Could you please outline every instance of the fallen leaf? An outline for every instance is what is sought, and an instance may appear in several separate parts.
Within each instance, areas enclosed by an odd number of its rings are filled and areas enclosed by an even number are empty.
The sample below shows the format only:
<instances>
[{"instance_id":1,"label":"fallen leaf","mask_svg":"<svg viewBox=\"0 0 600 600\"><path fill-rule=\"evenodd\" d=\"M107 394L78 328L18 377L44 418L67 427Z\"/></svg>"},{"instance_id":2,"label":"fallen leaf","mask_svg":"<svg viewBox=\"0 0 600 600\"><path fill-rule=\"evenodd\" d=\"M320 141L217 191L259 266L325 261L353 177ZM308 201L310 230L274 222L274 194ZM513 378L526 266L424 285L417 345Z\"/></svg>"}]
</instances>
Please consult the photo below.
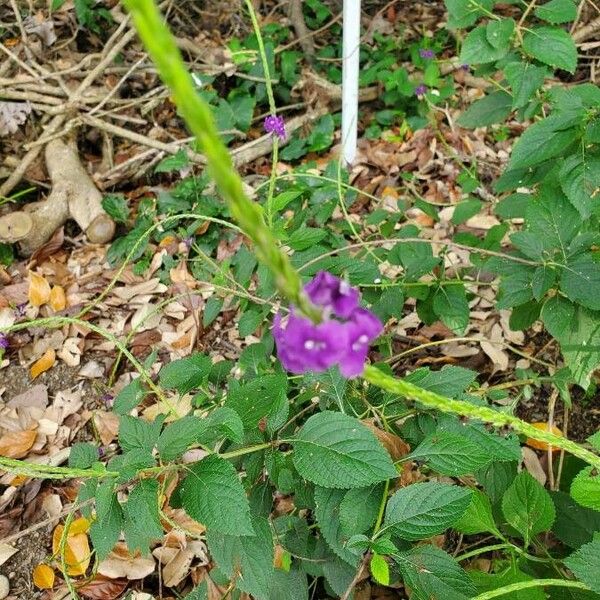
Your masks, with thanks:
<instances>
[{"instance_id":1,"label":"fallen leaf","mask_svg":"<svg viewBox=\"0 0 600 600\"><path fill-rule=\"evenodd\" d=\"M396 461L405 456L410 452L410 446L399 437L396 435L382 430L375 426L371 420L363 420L362 423L373 432L380 442L387 450L394 461Z\"/></svg>"},{"instance_id":2,"label":"fallen leaf","mask_svg":"<svg viewBox=\"0 0 600 600\"><path fill-rule=\"evenodd\" d=\"M51 289L49 284L44 277L29 270L29 281L28 298L30 303L34 306L38 307L49 302L51 294Z\"/></svg>"},{"instance_id":3,"label":"fallen leaf","mask_svg":"<svg viewBox=\"0 0 600 600\"><path fill-rule=\"evenodd\" d=\"M42 409L42 410L46 408L48 404L48 393L47 386L43 384L38 384L28 388L26 391L12 398L7 402L7 406L11 408L36 407Z\"/></svg>"},{"instance_id":4,"label":"fallen leaf","mask_svg":"<svg viewBox=\"0 0 600 600\"><path fill-rule=\"evenodd\" d=\"M187 549L180 549L175 555L165 566L163 569L163 582L166 587L175 587L185 579L189 573L189 569L195 554Z\"/></svg>"},{"instance_id":5,"label":"fallen leaf","mask_svg":"<svg viewBox=\"0 0 600 600\"><path fill-rule=\"evenodd\" d=\"M55 574L53 569L49 566L45 564L38 564L33 571L33 582L36 587L40 589L50 589L53 587L55 579Z\"/></svg>"},{"instance_id":6,"label":"fallen leaf","mask_svg":"<svg viewBox=\"0 0 600 600\"><path fill-rule=\"evenodd\" d=\"M50 294L49 303L52 309L56 312L63 310L66 306L66 297L64 289L60 286L54 286L51 290Z\"/></svg>"},{"instance_id":7,"label":"fallen leaf","mask_svg":"<svg viewBox=\"0 0 600 600\"><path fill-rule=\"evenodd\" d=\"M547 474L542 465L539 457L534 450L531 449L524 445L522 448L523 463L526 470L543 486L546 484Z\"/></svg>"},{"instance_id":8,"label":"fallen leaf","mask_svg":"<svg viewBox=\"0 0 600 600\"><path fill-rule=\"evenodd\" d=\"M37 435L36 431L32 430L24 430L26 431L10 432L0 437L0 456L16 459L22 458L26 456L33 445Z\"/></svg>"},{"instance_id":9,"label":"fallen leaf","mask_svg":"<svg viewBox=\"0 0 600 600\"><path fill-rule=\"evenodd\" d=\"M77 590L81 595L90 600L115 600L121 596L128 584L127 579L111 579L101 575L97 575L94 579L77 588Z\"/></svg>"},{"instance_id":10,"label":"fallen leaf","mask_svg":"<svg viewBox=\"0 0 600 600\"><path fill-rule=\"evenodd\" d=\"M13 547L8 544L0 543L0 565L1 565L17 552L19 551L18 549Z\"/></svg>"},{"instance_id":11,"label":"fallen leaf","mask_svg":"<svg viewBox=\"0 0 600 600\"><path fill-rule=\"evenodd\" d=\"M128 551L126 545L122 543L118 543L105 560L101 561L98 566L98 573L112 579L125 578L132 580L142 579L155 571L155 561L151 558L143 557L138 554L132 556Z\"/></svg>"},{"instance_id":12,"label":"fallen leaf","mask_svg":"<svg viewBox=\"0 0 600 600\"><path fill-rule=\"evenodd\" d=\"M112 442L117 436L120 421L118 416L112 412L108 412L101 410L99 410L94 413L93 420L94 425L102 443L102 444L106 446Z\"/></svg>"},{"instance_id":13,"label":"fallen leaf","mask_svg":"<svg viewBox=\"0 0 600 600\"><path fill-rule=\"evenodd\" d=\"M541 431L546 432L550 432L558 436L563 436L562 431L558 428L554 424L550 430L547 422L534 422L530 424L535 428ZM539 450L546 451L548 450L550 446L548 443L532 438L527 438L526 443L529 447ZM552 451L559 449L553 446L552 446Z\"/></svg>"},{"instance_id":14,"label":"fallen leaf","mask_svg":"<svg viewBox=\"0 0 600 600\"><path fill-rule=\"evenodd\" d=\"M48 370L55 364L56 360L56 354L54 349L48 348L44 354L30 367L30 375L33 380L38 376L44 372Z\"/></svg>"},{"instance_id":15,"label":"fallen leaf","mask_svg":"<svg viewBox=\"0 0 600 600\"><path fill-rule=\"evenodd\" d=\"M67 573L71 576L75 576L84 575L90 563L91 554L88 537L86 532L89 528L89 521L84 518L80 518L73 521L67 533L64 548L64 560L67 567ZM53 533L52 544L53 554L60 556L61 552L61 540L63 536L64 526L59 524L55 529Z\"/></svg>"}]
</instances>

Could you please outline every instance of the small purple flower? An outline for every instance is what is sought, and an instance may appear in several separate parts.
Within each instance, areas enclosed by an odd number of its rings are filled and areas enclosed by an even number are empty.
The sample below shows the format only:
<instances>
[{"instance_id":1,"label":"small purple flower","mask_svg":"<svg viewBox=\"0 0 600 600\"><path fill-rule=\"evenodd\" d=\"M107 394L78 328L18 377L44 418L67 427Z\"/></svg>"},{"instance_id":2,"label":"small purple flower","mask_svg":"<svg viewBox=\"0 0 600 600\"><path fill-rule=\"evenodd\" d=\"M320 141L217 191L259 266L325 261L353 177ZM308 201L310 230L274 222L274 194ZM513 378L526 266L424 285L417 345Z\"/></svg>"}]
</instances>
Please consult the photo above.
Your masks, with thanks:
<instances>
[{"instance_id":1,"label":"small purple flower","mask_svg":"<svg viewBox=\"0 0 600 600\"><path fill-rule=\"evenodd\" d=\"M420 48L419 50L419 54L422 59L432 59L436 56L435 55L434 51L430 49Z\"/></svg>"},{"instance_id":2,"label":"small purple flower","mask_svg":"<svg viewBox=\"0 0 600 600\"><path fill-rule=\"evenodd\" d=\"M425 95L427 92L427 87L423 84L419 84L415 89L415 94L417 97L421 97Z\"/></svg>"},{"instance_id":3,"label":"small purple flower","mask_svg":"<svg viewBox=\"0 0 600 600\"><path fill-rule=\"evenodd\" d=\"M105 393L101 396L100 400L104 403L107 408L111 408L114 402L114 396L109 393Z\"/></svg>"},{"instance_id":4,"label":"small purple flower","mask_svg":"<svg viewBox=\"0 0 600 600\"><path fill-rule=\"evenodd\" d=\"M274 318L273 335L276 343L278 357L285 368L293 373L300 374L308 371L319 372L324 371L337 364L342 374L348 378L360 375L363 371L370 343L381 333L383 326L379 319L370 311L359 306L359 292L344 281L326 272L320 272L305 287L306 292L312 302L323 309L323 321L316 325L308 318L298 315L292 306L289 316L285 322L279 314Z\"/></svg>"},{"instance_id":5,"label":"small purple flower","mask_svg":"<svg viewBox=\"0 0 600 600\"><path fill-rule=\"evenodd\" d=\"M331 311L338 317L346 320L359 305L359 293L357 289L352 287L345 281L325 271L321 271L303 288L313 304L324 307L326 311Z\"/></svg>"},{"instance_id":6,"label":"small purple flower","mask_svg":"<svg viewBox=\"0 0 600 600\"><path fill-rule=\"evenodd\" d=\"M8 338L4 333L0 333L0 350L6 350L9 346L9 342Z\"/></svg>"},{"instance_id":7,"label":"small purple flower","mask_svg":"<svg viewBox=\"0 0 600 600\"><path fill-rule=\"evenodd\" d=\"M285 122L283 117L272 115L265 118L264 123L264 127L266 132L272 134L276 136L283 142L286 138Z\"/></svg>"},{"instance_id":8,"label":"small purple flower","mask_svg":"<svg viewBox=\"0 0 600 600\"><path fill-rule=\"evenodd\" d=\"M26 313L27 302L23 303L21 303L16 305L14 309L14 311L15 317L20 318L25 317Z\"/></svg>"},{"instance_id":9,"label":"small purple flower","mask_svg":"<svg viewBox=\"0 0 600 600\"><path fill-rule=\"evenodd\" d=\"M470 65L465 63L466 64L462 64L460 68L462 69L460 70L467 71L467 73L470 69Z\"/></svg>"}]
</instances>

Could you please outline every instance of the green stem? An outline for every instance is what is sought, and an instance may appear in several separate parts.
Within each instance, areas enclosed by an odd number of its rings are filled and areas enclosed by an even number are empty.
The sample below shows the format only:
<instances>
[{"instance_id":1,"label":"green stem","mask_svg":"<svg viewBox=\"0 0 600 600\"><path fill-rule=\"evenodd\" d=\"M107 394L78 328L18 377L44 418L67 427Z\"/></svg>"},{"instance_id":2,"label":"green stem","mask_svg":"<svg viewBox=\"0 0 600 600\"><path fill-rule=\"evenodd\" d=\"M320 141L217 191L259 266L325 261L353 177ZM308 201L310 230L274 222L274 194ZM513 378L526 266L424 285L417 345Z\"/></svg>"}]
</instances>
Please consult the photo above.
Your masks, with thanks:
<instances>
[{"instance_id":1,"label":"green stem","mask_svg":"<svg viewBox=\"0 0 600 600\"><path fill-rule=\"evenodd\" d=\"M538 587L552 586L578 588L584 590L589 590L588 586L577 581L558 579L534 579L532 580L524 581L508 585L480 594L473 598L473 600L489 600L493 598L505 595L521 590Z\"/></svg>"},{"instance_id":2,"label":"green stem","mask_svg":"<svg viewBox=\"0 0 600 600\"><path fill-rule=\"evenodd\" d=\"M385 481L385 485L380 504L377 519L374 527L373 534L373 538L375 538L381 527L384 515L389 489L390 480L389 479Z\"/></svg>"},{"instance_id":3,"label":"green stem","mask_svg":"<svg viewBox=\"0 0 600 600\"><path fill-rule=\"evenodd\" d=\"M566 451L588 463L596 468L600 469L600 457L572 441L552 433L537 429L528 423L514 416L500 412L488 407L475 405L468 402L448 398L427 390L422 389L407 381L395 378L372 366L366 366L363 377L370 383L385 390L419 402L427 408L434 409L447 413L451 413L480 420L498 427L509 427L518 433L549 444Z\"/></svg>"},{"instance_id":4,"label":"green stem","mask_svg":"<svg viewBox=\"0 0 600 600\"><path fill-rule=\"evenodd\" d=\"M458 562L461 562L468 559L481 554L498 550L507 550L513 548L512 544L506 543L500 543L498 544L490 545L477 548L458 556L454 559Z\"/></svg>"},{"instance_id":5,"label":"green stem","mask_svg":"<svg viewBox=\"0 0 600 600\"><path fill-rule=\"evenodd\" d=\"M273 447L273 443L269 442L260 444L220 454L219 455L221 458L228 459L234 458L266 449Z\"/></svg>"},{"instance_id":6,"label":"green stem","mask_svg":"<svg viewBox=\"0 0 600 600\"><path fill-rule=\"evenodd\" d=\"M20 475L42 479L53 479L94 478L117 477L120 473L106 470L103 466L97 468L87 469L81 469L39 464L4 457L0 457L0 466L3 470Z\"/></svg>"},{"instance_id":7,"label":"green stem","mask_svg":"<svg viewBox=\"0 0 600 600\"><path fill-rule=\"evenodd\" d=\"M209 105L197 94L192 80L173 38L159 12L153 0L126 0L125 3L131 13L140 37L155 64L162 79L170 90L181 115L190 128L207 160L209 171L234 218L255 244L255 251L259 260L269 267L275 275L275 282L279 291L293 302L303 312L313 320L320 321L320 310L313 306L303 292L301 280L286 255L281 252L276 240L265 223L261 207L247 197L244 191L241 178L234 168L230 155L219 135Z\"/></svg>"}]
</instances>

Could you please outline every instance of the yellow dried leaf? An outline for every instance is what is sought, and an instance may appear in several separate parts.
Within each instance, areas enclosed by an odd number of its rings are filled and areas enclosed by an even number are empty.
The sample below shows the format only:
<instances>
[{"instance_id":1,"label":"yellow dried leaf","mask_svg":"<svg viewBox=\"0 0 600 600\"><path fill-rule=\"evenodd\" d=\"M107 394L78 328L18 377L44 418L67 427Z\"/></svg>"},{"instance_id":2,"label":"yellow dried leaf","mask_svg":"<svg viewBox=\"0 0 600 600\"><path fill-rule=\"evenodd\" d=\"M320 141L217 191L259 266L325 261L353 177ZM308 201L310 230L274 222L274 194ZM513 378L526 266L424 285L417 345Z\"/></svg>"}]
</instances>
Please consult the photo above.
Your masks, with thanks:
<instances>
[{"instance_id":1,"label":"yellow dried leaf","mask_svg":"<svg viewBox=\"0 0 600 600\"><path fill-rule=\"evenodd\" d=\"M530 424L535 428L541 431L546 432L552 433L558 436L563 436L562 431L557 427L553 424L551 431L548 427L548 422L534 422ZM549 448L549 444L543 441L538 440L533 438L528 438L526 441L526 445L538 450L547 451ZM552 446L552 450L558 450L558 448Z\"/></svg>"},{"instance_id":2,"label":"yellow dried leaf","mask_svg":"<svg viewBox=\"0 0 600 600\"><path fill-rule=\"evenodd\" d=\"M16 459L22 458L26 456L33 445L37 435L34 430L24 430L26 431L10 432L0 437L0 456Z\"/></svg>"},{"instance_id":3,"label":"yellow dried leaf","mask_svg":"<svg viewBox=\"0 0 600 600\"><path fill-rule=\"evenodd\" d=\"M18 487L22 485L27 481L30 479L26 476L20 475L15 476L10 482L10 485L14 487Z\"/></svg>"},{"instance_id":4,"label":"yellow dried leaf","mask_svg":"<svg viewBox=\"0 0 600 600\"><path fill-rule=\"evenodd\" d=\"M56 354L54 349L49 348L40 359L37 360L30 368L30 375L33 380L42 373L48 370L55 364L56 360Z\"/></svg>"},{"instance_id":5,"label":"yellow dried leaf","mask_svg":"<svg viewBox=\"0 0 600 600\"><path fill-rule=\"evenodd\" d=\"M66 306L66 295L63 287L59 286L54 286L51 291L49 301L51 308L56 312L63 310Z\"/></svg>"},{"instance_id":6,"label":"yellow dried leaf","mask_svg":"<svg viewBox=\"0 0 600 600\"><path fill-rule=\"evenodd\" d=\"M34 568L33 573L33 582L36 587L40 589L50 589L53 587L55 579L55 574L52 568L45 564L39 564Z\"/></svg>"},{"instance_id":7,"label":"yellow dried leaf","mask_svg":"<svg viewBox=\"0 0 600 600\"><path fill-rule=\"evenodd\" d=\"M64 560L67 567L67 575L74 576L84 575L90 563L91 553L87 533L72 533L72 526L79 521L85 521L89 527L86 519L76 519L71 525L65 541L64 554ZM61 540L64 529L63 525L57 525L53 533L52 544L53 553L60 559L61 553ZM75 527L81 529L81 523Z\"/></svg>"},{"instance_id":8,"label":"yellow dried leaf","mask_svg":"<svg viewBox=\"0 0 600 600\"><path fill-rule=\"evenodd\" d=\"M164 248L169 246L177 241L176 237L172 235L167 235L159 242L159 246L160 248Z\"/></svg>"},{"instance_id":9,"label":"yellow dried leaf","mask_svg":"<svg viewBox=\"0 0 600 600\"><path fill-rule=\"evenodd\" d=\"M51 293L51 289L49 284L44 277L29 270L29 283L28 298L30 303L34 306L38 307L47 303L50 299Z\"/></svg>"}]
</instances>

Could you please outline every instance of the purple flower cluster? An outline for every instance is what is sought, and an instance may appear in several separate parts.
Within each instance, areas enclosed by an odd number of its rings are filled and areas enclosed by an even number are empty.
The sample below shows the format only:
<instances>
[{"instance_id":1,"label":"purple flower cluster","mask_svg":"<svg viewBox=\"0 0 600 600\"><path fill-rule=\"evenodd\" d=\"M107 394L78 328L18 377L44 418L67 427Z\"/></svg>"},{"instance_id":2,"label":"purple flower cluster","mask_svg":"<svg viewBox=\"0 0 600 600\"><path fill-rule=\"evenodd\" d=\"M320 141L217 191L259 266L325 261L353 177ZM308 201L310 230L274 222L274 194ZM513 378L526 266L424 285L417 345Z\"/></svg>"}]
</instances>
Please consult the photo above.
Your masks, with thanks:
<instances>
[{"instance_id":1,"label":"purple flower cluster","mask_svg":"<svg viewBox=\"0 0 600 600\"><path fill-rule=\"evenodd\" d=\"M321 372L337 364L342 374L348 378L360 375L363 371L370 343L382 332L383 326L379 319L370 311L359 306L360 292L344 281L327 272L321 271L304 288L312 303L323 308L323 321L316 325L308 318L298 315L292 306L286 322L279 313L274 319L273 334L276 343L278 356L284 367L289 371L298 374L310 371Z\"/></svg>"},{"instance_id":2,"label":"purple flower cluster","mask_svg":"<svg viewBox=\"0 0 600 600\"><path fill-rule=\"evenodd\" d=\"M266 132L278 137L283 142L286 138L285 122L283 118L275 115L272 115L265 118L264 123L264 128Z\"/></svg>"},{"instance_id":3,"label":"purple flower cluster","mask_svg":"<svg viewBox=\"0 0 600 600\"><path fill-rule=\"evenodd\" d=\"M435 56L434 50L421 48L419 50L419 54L422 59L433 59Z\"/></svg>"},{"instance_id":4,"label":"purple flower cluster","mask_svg":"<svg viewBox=\"0 0 600 600\"><path fill-rule=\"evenodd\" d=\"M417 97L420 97L424 96L427 92L427 88L424 84L420 84L415 88L415 92L414 92Z\"/></svg>"},{"instance_id":5,"label":"purple flower cluster","mask_svg":"<svg viewBox=\"0 0 600 600\"><path fill-rule=\"evenodd\" d=\"M9 346L9 342L8 338L4 333L0 333L0 350L4 350L8 348Z\"/></svg>"}]
</instances>

